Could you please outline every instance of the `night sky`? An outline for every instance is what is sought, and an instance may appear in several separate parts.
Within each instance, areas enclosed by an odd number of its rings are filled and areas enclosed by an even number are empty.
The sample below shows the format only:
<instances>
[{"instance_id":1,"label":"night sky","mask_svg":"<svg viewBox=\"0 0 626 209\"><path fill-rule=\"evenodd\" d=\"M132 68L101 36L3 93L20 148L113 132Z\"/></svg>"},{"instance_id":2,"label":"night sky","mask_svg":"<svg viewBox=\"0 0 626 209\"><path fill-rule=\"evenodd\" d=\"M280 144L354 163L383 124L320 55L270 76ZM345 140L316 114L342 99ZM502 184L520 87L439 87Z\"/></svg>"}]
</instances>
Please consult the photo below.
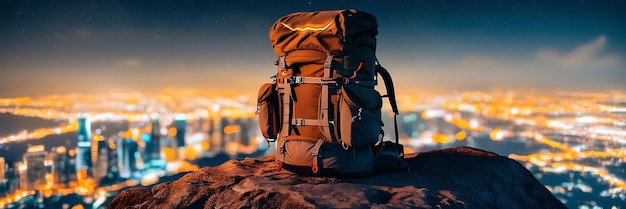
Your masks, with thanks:
<instances>
[{"instance_id":1,"label":"night sky","mask_svg":"<svg viewBox=\"0 0 626 209\"><path fill-rule=\"evenodd\" d=\"M579 0L547 1L419 1L415 0L397 1L261 1L99 1L7 0L0 3L0 97L32 96L61 93L158 92L165 88L196 88L247 93L254 92L276 72L273 63L276 58L268 38L269 27L280 17L293 12L355 8L377 16L379 26L377 57L392 73L399 93L424 90L489 90L495 88L505 90L531 89L544 90L593 91L626 90L626 1Z\"/></svg>"}]
</instances>

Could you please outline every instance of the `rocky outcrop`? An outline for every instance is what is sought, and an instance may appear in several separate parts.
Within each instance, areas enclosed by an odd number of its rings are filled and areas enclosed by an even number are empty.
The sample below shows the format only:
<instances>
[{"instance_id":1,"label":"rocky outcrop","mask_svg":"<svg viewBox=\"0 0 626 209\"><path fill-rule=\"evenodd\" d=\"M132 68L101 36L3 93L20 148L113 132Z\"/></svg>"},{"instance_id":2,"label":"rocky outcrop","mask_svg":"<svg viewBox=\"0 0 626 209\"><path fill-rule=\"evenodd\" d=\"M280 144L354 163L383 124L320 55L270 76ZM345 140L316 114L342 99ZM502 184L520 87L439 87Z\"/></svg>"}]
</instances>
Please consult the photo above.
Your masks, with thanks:
<instances>
[{"instance_id":1,"label":"rocky outcrop","mask_svg":"<svg viewBox=\"0 0 626 209\"><path fill-rule=\"evenodd\" d=\"M320 177L302 177L286 171L274 171L275 165L273 156L254 159L232 160L216 167L206 167L190 173L175 181L159 184L151 188L136 188L125 190L114 199L108 208L285 208L290 209L301 208L482 208L524 209L529 208L567 208L558 200L526 169L514 160L493 153L466 147L453 148L407 155L406 159L411 171L380 175L363 178L348 178L344 179Z\"/></svg>"}]
</instances>

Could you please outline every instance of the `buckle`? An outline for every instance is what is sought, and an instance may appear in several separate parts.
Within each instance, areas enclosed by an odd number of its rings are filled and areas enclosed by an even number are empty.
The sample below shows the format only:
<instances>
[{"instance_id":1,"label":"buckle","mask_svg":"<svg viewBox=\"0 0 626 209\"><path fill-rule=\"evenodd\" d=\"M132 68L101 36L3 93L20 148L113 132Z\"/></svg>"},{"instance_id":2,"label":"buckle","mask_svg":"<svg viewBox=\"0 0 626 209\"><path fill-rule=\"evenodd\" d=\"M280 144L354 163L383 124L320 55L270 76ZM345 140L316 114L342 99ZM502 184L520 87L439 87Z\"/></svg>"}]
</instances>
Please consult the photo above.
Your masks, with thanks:
<instances>
[{"instance_id":1,"label":"buckle","mask_svg":"<svg viewBox=\"0 0 626 209\"><path fill-rule=\"evenodd\" d=\"M350 82L350 78L348 77L342 77L342 83L345 84L349 84Z\"/></svg>"},{"instance_id":2,"label":"buckle","mask_svg":"<svg viewBox=\"0 0 626 209\"><path fill-rule=\"evenodd\" d=\"M291 125L299 125L303 126L305 123L305 119L293 119L292 123L294 123Z\"/></svg>"},{"instance_id":3,"label":"buckle","mask_svg":"<svg viewBox=\"0 0 626 209\"><path fill-rule=\"evenodd\" d=\"M287 83L292 84L300 84L304 83L304 77L300 76L297 76L287 79Z\"/></svg>"}]
</instances>

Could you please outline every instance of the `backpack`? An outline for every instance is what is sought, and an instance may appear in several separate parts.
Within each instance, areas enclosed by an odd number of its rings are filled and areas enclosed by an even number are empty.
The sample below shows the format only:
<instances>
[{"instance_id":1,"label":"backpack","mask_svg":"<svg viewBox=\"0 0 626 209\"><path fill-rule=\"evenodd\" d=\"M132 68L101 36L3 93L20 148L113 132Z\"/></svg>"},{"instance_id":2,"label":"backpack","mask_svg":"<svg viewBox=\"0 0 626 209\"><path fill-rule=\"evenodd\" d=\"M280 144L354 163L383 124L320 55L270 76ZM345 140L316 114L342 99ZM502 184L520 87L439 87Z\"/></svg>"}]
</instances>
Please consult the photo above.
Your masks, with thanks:
<instances>
[{"instance_id":1,"label":"backpack","mask_svg":"<svg viewBox=\"0 0 626 209\"><path fill-rule=\"evenodd\" d=\"M272 77L272 82L262 85L259 91L257 101L257 114L262 135L270 142L276 142L276 155L277 169L285 169L301 175L316 176L368 175L376 171L389 171L398 167L399 161L403 156L403 147L398 143L397 124L395 120L398 112L393 85L389 72L380 65L375 55L377 29L378 25L375 17L365 12L353 10L335 10L337 11L299 12L281 17L270 28L269 35L274 51L279 56L275 64L278 68L277 74ZM396 142L383 141L381 110L383 97L387 97L394 113L394 123ZM385 84L387 95L382 96L375 88L378 82L377 74L381 76Z\"/></svg>"}]
</instances>

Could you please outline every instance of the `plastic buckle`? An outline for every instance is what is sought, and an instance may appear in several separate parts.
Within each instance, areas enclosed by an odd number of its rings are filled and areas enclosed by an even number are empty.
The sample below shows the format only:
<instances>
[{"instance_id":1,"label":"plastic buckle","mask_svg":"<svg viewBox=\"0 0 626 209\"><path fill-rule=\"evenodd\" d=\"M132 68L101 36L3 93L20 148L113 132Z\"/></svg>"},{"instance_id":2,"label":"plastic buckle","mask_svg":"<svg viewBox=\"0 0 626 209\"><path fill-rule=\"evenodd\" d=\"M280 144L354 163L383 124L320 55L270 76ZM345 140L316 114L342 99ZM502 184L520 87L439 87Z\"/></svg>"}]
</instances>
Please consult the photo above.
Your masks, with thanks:
<instances>
[{"instance_id":1,"label":"plastic buckle","mask_svg":"<svg viewBox=\"0 0 626 209\"><path fill-rule=\"evenodd\" d=\"M342 82L345 86L345 84L349 84L350 82L350 78L348 77L342 77Z\"/></svg>"},{"instance_id":2,"label":"plastic buckle","mask_svg":"<svg viewBox=\"0 0 626 209\"><path fill-rule=\"evenodd\" d=\"M300 76L296 76L295 78L294 76L294 82L295 84L299 84L304 83L304 77Z\"/></svg>"},{"instance_id":3,"label":"plastic buckle","mask_svg":"<svg viewBox=\"0 0 626 209\"><path fill-rule=\"evenodd\" d=\"M303 119L293 119L293 125L297 125L304 126L305 122L305 120Z\"/></svg>"},{"instance_id":4,"label":"plastic buckle","mask_svg":"<svg viewBox=\"0 0 626 209\"><path fill-rule=\"evenodd\" d=\"M287 83L292 84L300 84L304 83L304 77L300 76L295 76L297 77L294 77L286 79Z\"/></svg>"}]
</instances>

